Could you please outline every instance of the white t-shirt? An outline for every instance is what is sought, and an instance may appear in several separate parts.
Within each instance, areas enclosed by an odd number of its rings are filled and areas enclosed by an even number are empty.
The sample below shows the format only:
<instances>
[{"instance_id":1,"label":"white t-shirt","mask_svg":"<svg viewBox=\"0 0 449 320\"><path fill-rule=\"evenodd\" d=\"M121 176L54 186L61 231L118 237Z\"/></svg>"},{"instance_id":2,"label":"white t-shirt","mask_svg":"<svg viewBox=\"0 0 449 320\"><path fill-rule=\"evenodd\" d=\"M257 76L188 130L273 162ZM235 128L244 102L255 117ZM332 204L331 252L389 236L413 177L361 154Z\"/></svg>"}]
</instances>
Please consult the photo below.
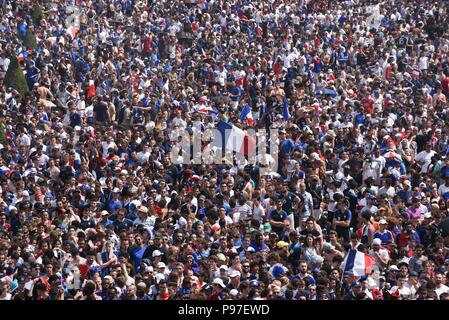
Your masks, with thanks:
<instances>
[{"instance_id":1,"label":"white t-shirt","mask_svg":"<svg viewBox=\"0 0 449 320\"><path fill-rule=\"evenodd\" d=\"M430 164L432 158L435 154L436 152L433 150L432 149L429 153L425 150L424 150L417 154L415 160L419 162L424 162L421 169L421 173L426 173L428 172L428 168Z\"/></svg>"},{"instance_id":2,"label":"white t-shirt","mask_svg":"<svg viewBox=\"0 0 449 320\"><path fill-rule=\"evenodd\" d=\"M449 186L447 186L444 184L443 184L438 188L438 192L440 196L441 196L446 193L449 192Z\"/></svg>"},{"instance_id":3,"label":"white t-shirt","mask_svg":"<svg viewBox=\"0 0 449 320\"><path fill-rule=\"evenodd\" d=\"M112 141L109 143L105 141L101 143L103 150L103 157L107 157L108 156L108 152L109 148L113 148L114 149L118 146L115 144L116 143Z\"/></svg>"},{"instance_id":4,"label":"white t-shirt","mask_svg":"<svg viewBox=\"0 0 449 320\"><path fill-rule=\"evenodd\" d=\"M445 293L449 293L449 287L443 284L442 283L440 287L435 289L435 293L437 294L439 300L441 294Z\"/></svg>"},{"instance_id":5,"label":"white t-shirt","mask_svg":"<svg viewBox=\"0 0 449 320\"><path fill-rule=\"evenodd\" d=\"M260 204L257 206L253 204L252 205L252 218L257 220L261 222L262 221L264 216L265 216L265 211L262 205Z\"/></svg>"}]
</instances>

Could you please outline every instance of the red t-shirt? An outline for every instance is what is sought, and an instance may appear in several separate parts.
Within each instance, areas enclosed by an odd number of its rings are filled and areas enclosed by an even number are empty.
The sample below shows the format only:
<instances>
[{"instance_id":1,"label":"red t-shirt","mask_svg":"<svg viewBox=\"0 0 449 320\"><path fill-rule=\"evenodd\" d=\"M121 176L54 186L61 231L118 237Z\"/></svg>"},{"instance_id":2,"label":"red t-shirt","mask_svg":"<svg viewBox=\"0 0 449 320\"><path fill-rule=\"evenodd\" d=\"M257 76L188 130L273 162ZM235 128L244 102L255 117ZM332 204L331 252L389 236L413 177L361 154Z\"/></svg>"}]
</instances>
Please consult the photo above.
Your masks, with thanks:
<instances>
[{"instance_id":1,"label":"red t-shirt","mask_svg":"<svg viewBox=\"0 0 449 320\"><path fill-rule=\"evenodd\" d=\"M445 77L443 78L442 78L441 82L442 90L447 93L449 93L449 77Z\"/></svg>"}]
</instances>

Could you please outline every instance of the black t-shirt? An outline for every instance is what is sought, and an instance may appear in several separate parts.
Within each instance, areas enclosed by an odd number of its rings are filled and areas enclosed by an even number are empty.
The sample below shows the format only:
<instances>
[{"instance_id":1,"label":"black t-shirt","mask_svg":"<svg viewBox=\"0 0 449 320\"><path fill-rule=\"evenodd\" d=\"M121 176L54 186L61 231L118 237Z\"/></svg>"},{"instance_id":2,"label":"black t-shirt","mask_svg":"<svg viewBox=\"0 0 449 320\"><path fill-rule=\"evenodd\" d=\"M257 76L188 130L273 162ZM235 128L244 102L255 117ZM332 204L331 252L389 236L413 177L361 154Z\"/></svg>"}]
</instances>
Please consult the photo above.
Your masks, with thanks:
<instances>
[{"instance_id":1,"label":"black t-shirt","mask_svg":"<svg viewBox=\"0 0 449 320\"><path fill-rule=\"evenodd\" d=\"M322 237L321 233L314 229L314 230L309 231L308 229L305 229L300 232L300 234L302 239L305 239L308 235L312 235L314 239L315 240L316 240Z\"/></svg>"},{"instance_id":2,"label":"black t-shirt","mask_svg":"<svg viewBox=\"0 0 449 320\"><path fill-rule=\"evenodd\" d=\"M293 201L295 197L291 192L286 193L288 194L280 194L280 198L282 198L284 203L282 207L283 210L288 214L290 214L292 210L293 205Z\"/></svg>"},{"instance_id":3,"label":"black t-shirt","mask_svg":"<svg viewBox=\"0 0 449 320\"><path fill-rule=\"evenodd\" d=\"M104 102L100 102L96 104L95 104L94 108L95 118L96 116L96 121L100 121L101 122L106 121L109 119L108 114L107 112L108 108L107 104Z\"/></svg>"}]
</instances>

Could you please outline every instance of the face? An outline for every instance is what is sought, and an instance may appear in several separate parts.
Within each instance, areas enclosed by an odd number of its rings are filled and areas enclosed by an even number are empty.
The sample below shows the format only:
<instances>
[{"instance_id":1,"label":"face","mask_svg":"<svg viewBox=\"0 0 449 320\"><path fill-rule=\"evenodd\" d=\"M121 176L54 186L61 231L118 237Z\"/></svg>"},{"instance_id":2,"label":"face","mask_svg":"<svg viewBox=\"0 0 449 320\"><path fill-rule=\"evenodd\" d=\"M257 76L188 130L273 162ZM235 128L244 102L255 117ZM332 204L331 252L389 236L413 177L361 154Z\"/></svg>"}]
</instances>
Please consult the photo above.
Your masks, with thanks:
<instances>
[{"instance_id":1,"label":"face","mask_svg":"<svg viewBox=\"0 0 449 320\"><path fill-rule=\"evenodd\" d=\"M352 288L352 289L354 293L355 294L357 295L358 294L362 291L362 287L360 286L356 286Z\"/></svg>"},{"instance_id":2,"label":"face","mask_svg":"<svg viewBox=\"0 0 449 320\"><path fill-rule=\"evenodd\" d=\"M307 267L307 263L302 262L301 264L300 262L299 268L301 273L306 273L308 268Z\"/></svg>"}]
</instances>

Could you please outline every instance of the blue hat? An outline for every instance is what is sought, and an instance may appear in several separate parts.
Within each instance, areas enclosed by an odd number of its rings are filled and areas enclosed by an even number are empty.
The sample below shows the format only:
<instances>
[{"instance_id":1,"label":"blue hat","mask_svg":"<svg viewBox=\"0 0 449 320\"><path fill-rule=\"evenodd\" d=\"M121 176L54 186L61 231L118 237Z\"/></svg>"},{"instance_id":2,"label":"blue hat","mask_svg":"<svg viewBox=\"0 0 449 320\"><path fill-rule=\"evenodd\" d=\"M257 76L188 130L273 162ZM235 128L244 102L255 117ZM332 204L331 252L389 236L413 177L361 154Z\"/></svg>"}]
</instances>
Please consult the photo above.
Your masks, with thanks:
<instances>
[{"instance_id":1,"label":"blue hat","mask_svg":"<svg viewBox=\"0 0 449 320\"><path fill-rule=\"evenodd\" d=\"M257 280L251 280L249 284L251 288L252 287L259 287L259 281Z\"/></svg>"},{"instance_id":2,"label":"blue hat","mask_svg":"<svg viewBox=\"0 0 449 320\"><path fill-rule=\"evenodd\" d=\"M352 287L361 287L361 283L358 281L354 282L351 286Z\"/></svg>"},{"instance_id":3,"label":"blue hat","mask_svg":"<svg viewBox=\"0 0 449 320\"><path fill-rule=\"evenodd\" d=\"M272 271L272 275L275 279L276 278L283 275L284 273L284 268L282 266L276 265L278 266L274 266Z\"/></svg>"}]
</instances>

